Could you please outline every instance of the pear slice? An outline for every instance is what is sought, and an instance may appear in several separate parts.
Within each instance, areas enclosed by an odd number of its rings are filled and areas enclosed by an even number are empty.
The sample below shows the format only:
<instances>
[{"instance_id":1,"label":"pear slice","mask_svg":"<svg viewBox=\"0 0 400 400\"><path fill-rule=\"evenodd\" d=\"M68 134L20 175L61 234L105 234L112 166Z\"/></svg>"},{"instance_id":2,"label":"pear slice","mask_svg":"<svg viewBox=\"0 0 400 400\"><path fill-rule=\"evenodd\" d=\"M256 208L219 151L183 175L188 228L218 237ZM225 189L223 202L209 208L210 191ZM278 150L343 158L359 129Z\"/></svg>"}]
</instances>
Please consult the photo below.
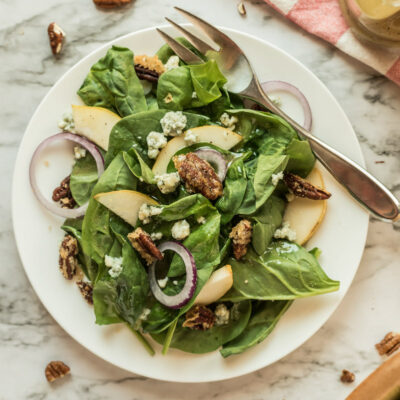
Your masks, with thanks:
<instances>
[{"instance_id":1,"label":"pear slice","mask_svg":"<svg viewBox=\"0 0 400 400\"><path fill-rule=\"evenodd\" d=\"M220 299L223 295L229 291L233 284L233 278L232 269L230 265L226 265L212 273L209 279L203 287L198 295L195 300L194 304L208 305Z\"/></svg>"},{"instance_id":2,"label":"pear slice","mask_svg":"<svg viewBox=\"0 0 400 400\"><path fill-rule=\"evenodd\" d=\"M209 143L217 146L225 150L229 150L236 145L242 140L242 136L228 129L218 126L208 125L190 129L190 131L197 135L200 143ZM164 148L163 148L158 156L152 169L155 175L160 175L166 173L169 162L176 152L188 146L184 139L184 135L180 135L170 140Z\"/></svg>"},{"instance_id":3,"label":"pear slice","mask_svg":"<svg viewBox=\"0 0 400 400\"><path fill-rule=\"evenodd\" d=\"M112 128L121 118L116 114L102 107L97 107L72 105L72 111L76 134L77 133L87 138L105 150L108 150L109 138Z\"/></svg>"},{"instance_id":4,"label":"pear slice","mask_svg":"<svg viewBox=\"0 0 400 400\"><path fill-rule=\"evenodd\" d=\"M302 245L308 241L314 234L320 225L325 215L327 206L327 200L314 200L297 197L289 203L284 213L283 222L289 222L290 228L296 232L296 243ZM318 187L322 189L325 189L323 178L321 172L316 168L314 168L307 177L306 180Z\"/></svg>"},{"instance_id":5,"label":"pear slice","mask_svg":"<svg viewBox=\"0 0 400 400\"><path fill-rule=\"evenodd\" d=\"M138 218L138 213L141 206L145 203L156 207L158 204L155 200L148 196L136 191L128 190L118 190L120 191L115 191L103 193L99 193L94 196L94 199L101 203L128 223L133 226L135 226Z\"/></svg>"}]
</instances>

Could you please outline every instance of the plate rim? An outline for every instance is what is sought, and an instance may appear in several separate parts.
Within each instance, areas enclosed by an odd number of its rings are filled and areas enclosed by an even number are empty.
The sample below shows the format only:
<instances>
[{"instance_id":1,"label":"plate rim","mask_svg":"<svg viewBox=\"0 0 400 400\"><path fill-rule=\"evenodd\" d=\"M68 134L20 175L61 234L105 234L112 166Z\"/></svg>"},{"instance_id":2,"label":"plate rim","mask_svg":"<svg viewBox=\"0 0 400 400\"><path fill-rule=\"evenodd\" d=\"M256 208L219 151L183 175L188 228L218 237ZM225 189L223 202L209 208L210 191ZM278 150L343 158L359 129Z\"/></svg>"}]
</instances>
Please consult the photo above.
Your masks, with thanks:
<instances>
[{"instance_id":1,"label":"plate rim","mask_svg":"<svg viewBox=\"0 0 400 400\"><path fill-rule=\"evenodd\" d=\"M17 195L16 191L17 169L22 153L22 146L34 118L38 110L52 93L56 86L69 74L71 70L75 69L88 58L97 53L111 46L116 42L127 38L134 35L139 35L150 31L154 31L158 28L168 28L169 24L161 24L130 32L124 35L119 36L97 47L64 72L49 89L45 95L36 107L27 125L18 147L12 179L11 200L11 205L12 227L18 254L25 273L31 286L42 305L59 326L77 343L97 357L122 370L153 379L166 382L185 383L199 383L223 381L237 378L267 367L284 358L302 346L316 334L321 328L332 316L343 301L353 283L354 278L359 268L364 251L369 227L369 214L365 211L365 225L362 239L363 247L358 258L357 263L348 285L340 300L326 317L322 318L314 332L295 346L282 354L283 355L273 357L268 364L252 366L250 362L239 373L235 372L228 377L221 377L194 380L186 379L173 379L153 376L135 372L127 368L122 367L115 362L98 354L94 348L82 343L71 331L50 312L42 296L33 283L23 260L21 246L21 244L17 237L16 222L16 202L14 201ZM316 79L325 93L336 105L344 120L351 130L356 140L356 146L355 150L360 160L360 165L365 168L365 159L361 149L360 143L351 123L345 112L338 101L316 74L286 51L271 43L252 34L232 28L218 25L218 28L229 34L231 32L242 36L282 53L298 66L304 69ZM190 26L191 24L180 24Z\"/></svg>"}]
</instances>

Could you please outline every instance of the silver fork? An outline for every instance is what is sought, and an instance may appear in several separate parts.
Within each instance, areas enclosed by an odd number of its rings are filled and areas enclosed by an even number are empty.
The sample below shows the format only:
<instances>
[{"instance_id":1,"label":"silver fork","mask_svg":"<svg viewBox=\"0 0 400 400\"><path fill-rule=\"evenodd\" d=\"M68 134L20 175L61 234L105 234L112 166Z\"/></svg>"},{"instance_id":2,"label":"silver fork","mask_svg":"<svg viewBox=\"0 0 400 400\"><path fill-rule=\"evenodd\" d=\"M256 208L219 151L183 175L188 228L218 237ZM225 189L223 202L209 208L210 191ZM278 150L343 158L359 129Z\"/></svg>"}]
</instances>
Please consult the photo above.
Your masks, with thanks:
<instances>
[{"instance_id":1,"label":"silver fork","mask_svg":"<svg viewBox=\"0 0 400 400\"><path fill-rule=\"evenodd\" d=\"M208 59L216 60L222 72L226 77L228 81L226 88L231 92L261 104L271 111L284 119L296 129L300 136L308 140L316 156L338 182L343 185L356 200L380 220L387 222L395 222L400 220L400 203L396 198L382 183L360 166L347 157L312 135L295 121L272 103L271 99L262 89L259 81L249 61L244 53L235 42L222 32L207 22L180 8L174 7L181 13L194 25L199 28L214 42L218 45L219 49L214 48L184 28L168 18L165 19L182 33L196 49ZM157 29L165 41L180 58L188 64L195 64L204 63L203 59L198 56L189 49L159 29Z\"/></svg>"}]
</instances>

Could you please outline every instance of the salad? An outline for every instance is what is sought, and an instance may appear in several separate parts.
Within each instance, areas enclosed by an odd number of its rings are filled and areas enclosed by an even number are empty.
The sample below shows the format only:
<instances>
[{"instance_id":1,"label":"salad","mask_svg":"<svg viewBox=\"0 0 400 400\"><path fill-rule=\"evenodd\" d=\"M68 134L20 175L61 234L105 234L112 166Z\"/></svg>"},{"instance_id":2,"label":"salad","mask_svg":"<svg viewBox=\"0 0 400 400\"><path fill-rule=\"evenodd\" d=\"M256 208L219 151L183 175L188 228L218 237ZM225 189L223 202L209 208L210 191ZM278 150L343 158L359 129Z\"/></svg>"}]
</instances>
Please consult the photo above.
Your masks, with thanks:
<instances>
[{"instance_id":1,"label":"salad","mask_svg":"<svg viewBox=\"0 0 400 400\"><path fill-rule=\"evenodd\" d=\"M30 170L32 188L39 201L52 212L66 218L61 228L66 233L60 247L60 268L65 278L75 281L87 301L93 305L97 325L125 323L150 353L155 354L148 337L163 345L163 355L172 347L190 353L205 353L217 350L225 357L241 353L261 342L269 335L295 299L337 291L340 283L328 277L318 262L320 250L316 248L310 251L303 247L322 221L330 195L325 189L321 173L315 167L315 158L307 141L301 140L291 126L279 117L228 92L224 87L226 80L215 61L209 60L200 65L185 65L165 44L154 56L133 54L130 49L114 46L92 67L78 91L84 105L72 105L72 114L66 114L59 125L63 131L43 141L33 155ZM73 141L76 160L70 175L54 190L52 200L47 199L37 187L35 169L43 149L57 140ZM279 87L297 93L290 85L282 83ZM309 105L300 92L302 105Z\"/></svg>"}]
</instances>

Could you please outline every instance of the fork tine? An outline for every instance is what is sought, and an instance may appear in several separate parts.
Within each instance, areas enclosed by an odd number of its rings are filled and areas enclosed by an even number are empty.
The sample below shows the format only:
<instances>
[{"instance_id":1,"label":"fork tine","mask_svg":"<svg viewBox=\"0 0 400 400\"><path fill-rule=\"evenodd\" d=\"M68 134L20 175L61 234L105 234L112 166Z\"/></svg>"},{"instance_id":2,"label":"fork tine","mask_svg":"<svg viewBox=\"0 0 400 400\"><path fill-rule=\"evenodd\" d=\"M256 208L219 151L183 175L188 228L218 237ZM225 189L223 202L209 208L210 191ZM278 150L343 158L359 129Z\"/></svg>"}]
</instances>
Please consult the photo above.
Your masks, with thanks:
<instances>
[{"instance_id":1,"label":"fork tine","mask_svg":"<svg viewBox=\"0 0 400 400\"><path fill-rule=\"evenodd\" d=\"M158 33L162 36L165 41L172 49L185 63L190 64L199 64L205 62L190 50L188 49L170 36L161 30L157 28Z\"/></svg>"},{"instance_id":2,"label":"fork tine","mask_svg":"<svg viewBox=\"0 0 400 400\"><path fill-rule=\"evenodd\" d=\"M237 45L226 35L217 29L207 22L203 20L189 12L178 7L173 7L178 11L183 14L186 18L196 26L200 28L203 32L222 48L228 46L232 46L237 49Z\"/></svg>"},{"instance_id":3,"label":"fork tine","mask_svg":"<svg viewBox=\"0 0 400 400\"><path fill-rule=\"evenodd\" d=\"M166 17L165 18L166 20L184 35L195 48L201 53L205 55L208 51L216 51L215 49L194 35L190 32L179 25L170 19Z\"/></svg>"}]
</instances>

